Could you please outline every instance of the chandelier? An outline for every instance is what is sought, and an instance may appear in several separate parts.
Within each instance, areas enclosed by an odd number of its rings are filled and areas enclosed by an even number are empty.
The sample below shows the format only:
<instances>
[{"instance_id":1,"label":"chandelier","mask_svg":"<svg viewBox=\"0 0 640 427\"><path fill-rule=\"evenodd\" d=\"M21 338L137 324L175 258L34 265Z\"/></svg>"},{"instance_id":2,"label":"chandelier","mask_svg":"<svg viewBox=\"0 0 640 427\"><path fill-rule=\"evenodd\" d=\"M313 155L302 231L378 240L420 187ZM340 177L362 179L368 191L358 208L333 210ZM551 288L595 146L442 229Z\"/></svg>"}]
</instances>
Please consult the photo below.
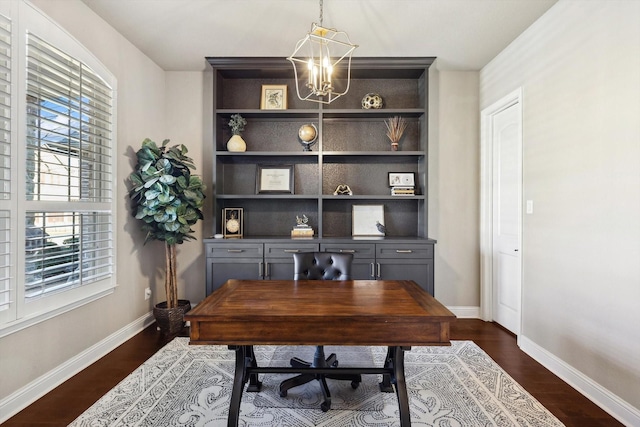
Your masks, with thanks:
<instances>
[{"instance_id":1,"label":"chandelier","mask_svg":"<svg viewBox=\"0 0 640 427\"><path fill-rule=\"evenodd\" d=\"M323 0L320 0L320 25L313 23L310 32L298 42L292 55L287 58L293 65L296 82L296 91L299 99L328 104L347 93L349 89L351 69L351 55L358 45L352 44L348 36L345 32L327 28L323 26Z\"/></svg>"}]
</instances>

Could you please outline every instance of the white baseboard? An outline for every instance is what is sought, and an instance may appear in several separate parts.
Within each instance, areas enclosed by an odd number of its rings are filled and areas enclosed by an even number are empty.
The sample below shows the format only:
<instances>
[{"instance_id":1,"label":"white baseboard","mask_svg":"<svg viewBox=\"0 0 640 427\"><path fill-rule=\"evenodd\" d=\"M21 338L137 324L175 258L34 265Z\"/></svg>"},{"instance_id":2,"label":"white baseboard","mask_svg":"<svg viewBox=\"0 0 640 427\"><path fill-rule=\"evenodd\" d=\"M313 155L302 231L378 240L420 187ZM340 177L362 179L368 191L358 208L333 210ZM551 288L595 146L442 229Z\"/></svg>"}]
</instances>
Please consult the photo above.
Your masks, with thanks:
<instances>
[{"instance_id":1,"label":"white baseboard","mask_svg":"<svg viewBox=\"0 0 640 427\"><path fill-rule=\"evenodd\" d=\"M636 408L576 369L555 356L526 337L522 335L518 337L518 344L522 350L560 378L619 421L628 426L640 426L640 409Z\"/></svg>"},{"instance_id":2,"label":"white baseboard","mask_svg":"<svg viewBox=\"0 0 640 427\"><path fill-rule=\"evenodd\" d=\"M79 354L38 378L0 401L0 424L31 404L41 397L98 360L114 349L128 340L154 322L153 314L150 312L131 323Z\"/></svg>"},{"instance_id":3,"label":"white baseboard","mask_svg":"<svg viewBox=\"0 0 640 427\"><path fill-rule=\"evenodd\" d=\"M467 318L480 319L480 307L474 306L447 306L447 310L448 309L459 318Z\"/></svg>"}]
</instances>

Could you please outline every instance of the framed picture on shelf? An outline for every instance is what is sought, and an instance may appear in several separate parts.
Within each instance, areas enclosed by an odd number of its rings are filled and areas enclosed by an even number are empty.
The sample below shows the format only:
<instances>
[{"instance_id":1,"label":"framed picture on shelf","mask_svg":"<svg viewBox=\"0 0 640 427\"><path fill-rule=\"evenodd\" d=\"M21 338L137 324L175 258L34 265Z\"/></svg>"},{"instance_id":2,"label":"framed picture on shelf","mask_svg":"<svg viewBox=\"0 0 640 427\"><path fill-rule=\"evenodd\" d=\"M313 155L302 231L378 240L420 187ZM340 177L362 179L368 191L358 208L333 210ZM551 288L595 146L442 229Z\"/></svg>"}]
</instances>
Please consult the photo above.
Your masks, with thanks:
<instances>
[{"instance_id":1,"label":"framed picture on shelf","mask_svg":"<svg viewBox=\"0 0 640 427\"><path fill-rule=\"evenodd\" d=\"M257 165L256 178L256 194L274 193L287 194L294 194L294 165Z\"/></svg>"},{"instance_id":2,"label":"framed picture on shelf","mask_svg":"<svg viewBox=\"0 0 640 427\"><path fill-rule=\"evenodd\" d=\"M264 110L287 110L287 85L262 85L261 98L261 103L260 108Z\"/></svg>"},{"instance_id":3,"label":"framed picture on shelf","mask_svg":"<svg viewBox=\"0 0 640 427\"><path fill-rule=\"evenodd\" d=\"M224 208L222 211L222 217L223 221L222 228L224 238L228 238L243 237L243 208Z\"/></svg>"},{"instance_id":4,"label":"framed picture on shelf","mask_svg":"<svg viewBox=\"0 0 640 427\"><path fill-rule=\"evenodd\" d=\"M352 236L385 236L384 215L384 205L352 205Z\"/></svg>"},{"instance_id":5,"label":"framed picture on shelf","mask_svg":"<svg viewBox=\"0 0 640 427\"><path fill-rule=\"evenodd\" d=\"M388 172L389 187L400 186L415 186L415 174L411 172L410 173L400 172Z\"/></svg>"}]
</instances>

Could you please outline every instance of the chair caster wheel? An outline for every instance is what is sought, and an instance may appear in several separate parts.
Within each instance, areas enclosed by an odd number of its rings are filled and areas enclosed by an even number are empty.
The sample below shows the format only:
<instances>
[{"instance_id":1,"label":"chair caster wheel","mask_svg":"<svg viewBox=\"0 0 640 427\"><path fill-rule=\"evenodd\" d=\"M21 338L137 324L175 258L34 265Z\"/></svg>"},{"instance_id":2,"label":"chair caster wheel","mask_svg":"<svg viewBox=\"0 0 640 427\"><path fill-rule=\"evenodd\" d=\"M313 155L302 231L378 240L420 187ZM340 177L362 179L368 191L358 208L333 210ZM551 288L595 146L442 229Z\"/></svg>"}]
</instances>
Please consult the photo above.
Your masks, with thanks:
<instances>
[{"instance_id":1,"label":"chair caster wheel","mask_svg":"<svg viewBox=\"0 0 640 427\"><path fill-rule=\"evenodd\" d=\"M351 384L352 389L354 389L354 390L358 388L360 383L355 381L352 381Z\"/></svg>"},{"instance_id":2,"label":"chair caster wheel","mask_svg":"<svg viewBox=\"0 0 640 427\"><path fill-rule=\"evenodd\" d=\"M327 402L323 402L320 406L322 411L325 412L327 412L330 408L330 402L328 405Z\"/></svg>"}]
</instances>

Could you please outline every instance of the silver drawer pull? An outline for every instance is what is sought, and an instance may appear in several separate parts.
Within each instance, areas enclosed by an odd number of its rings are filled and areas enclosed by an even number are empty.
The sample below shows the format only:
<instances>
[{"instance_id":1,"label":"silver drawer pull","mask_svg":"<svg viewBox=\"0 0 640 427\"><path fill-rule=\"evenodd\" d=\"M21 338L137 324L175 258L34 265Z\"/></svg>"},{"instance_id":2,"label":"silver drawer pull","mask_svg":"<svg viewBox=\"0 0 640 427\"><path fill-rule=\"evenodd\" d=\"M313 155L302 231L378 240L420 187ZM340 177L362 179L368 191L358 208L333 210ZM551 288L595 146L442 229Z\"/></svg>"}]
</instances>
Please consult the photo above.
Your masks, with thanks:
<instances>
[{"instance_id":1,"label":"silver drawer pull","mask_svg":"<svg viewBox=\"0 0 640 427\"><path fill-rule=\"evenodd\" d=\"M410 250L402 250L398 249L397 251L396 249L396 253L411 253L414 251Z\"/></svg>"},{"instance_id":2,"label":"silver drawer pull","mask_svg":"<svg viewBox=\"0 0 640 427\"><path fill-rule=\"evenodd\" d=\"M227 252L230 253L241 253L245 250L239 249L228 249Z\"/></svg>"},{"instance_id":3,"label":"silver drawer pull","mask_svg":"<svg viewBox=\"0 0 640 427\"><path fill-rule=\"evenodd\" d=\"M356 253L356 250L350 249L340 249L339 252L342 253Z\"/></svg>"},{"instance_id":4,"label":"silver drawer pull","mask_svg":"<svg viewBox=\"0 0 640 427\"><path fill-rule=\"evenodd\" d=\"M300 252L299 249L284 249L283 251L286 253L296 253Z\"/></svg>"}]
</instances>

